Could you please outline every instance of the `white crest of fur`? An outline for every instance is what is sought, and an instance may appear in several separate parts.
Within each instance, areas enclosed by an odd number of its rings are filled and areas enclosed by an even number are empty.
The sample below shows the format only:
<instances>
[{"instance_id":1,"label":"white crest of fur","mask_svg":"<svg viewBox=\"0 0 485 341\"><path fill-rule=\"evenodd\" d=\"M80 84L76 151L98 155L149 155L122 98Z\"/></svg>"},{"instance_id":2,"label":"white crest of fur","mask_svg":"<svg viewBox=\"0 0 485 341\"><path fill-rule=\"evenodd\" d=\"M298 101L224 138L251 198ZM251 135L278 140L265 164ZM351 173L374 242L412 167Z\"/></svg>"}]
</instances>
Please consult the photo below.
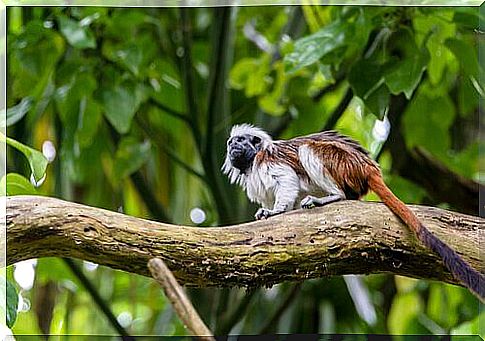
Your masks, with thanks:
<instances>
[{"instance_id":1,"label":"white crest of fur","mask_svg":"<svg viewBox=\"0 0 485 341\"><path fill-rule=\"evenodd\" d=\"M271 148L273 141L270 135L260 128L254 126L249 124L243 124L239 125L235 125L232 127L229 139L233 137L247 134L253 136L260 137L262 145L262 149L267 149ZM223 173L228 175L231 184L236 183L246 189L246 176L240 173L240 170L232 166L232 165L229 159L228 153L226 153L226 157L222 169Z\"/></svg>"},{"instance_id":2,"label":"white crest of fur","mask_svg":"<svg viewBox=\"0 0 485 341\"><path fill-rule=\"evenodd\" d=\"M258 127L256 127L250 124L242 124L240 125L234 125L231 130L230 137L238 136L246 134L253 136L259 137L261 139L262 143L262 149L266 149L271 146L271 145L273 141L270 135L265 132L265 131Z\"/></svg>"}]
</instances>

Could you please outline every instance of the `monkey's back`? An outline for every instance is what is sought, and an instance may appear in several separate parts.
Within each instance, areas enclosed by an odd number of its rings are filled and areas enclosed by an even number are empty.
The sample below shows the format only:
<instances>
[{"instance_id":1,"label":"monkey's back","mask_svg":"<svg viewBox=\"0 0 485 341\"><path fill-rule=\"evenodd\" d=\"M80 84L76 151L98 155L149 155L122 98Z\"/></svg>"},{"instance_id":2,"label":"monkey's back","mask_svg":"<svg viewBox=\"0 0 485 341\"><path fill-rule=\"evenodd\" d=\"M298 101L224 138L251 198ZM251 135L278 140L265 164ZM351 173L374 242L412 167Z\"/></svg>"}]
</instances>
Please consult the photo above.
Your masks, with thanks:
<instances>
[{"instance_id":1,"label":"monkey's back","mask_svg":"<svg viewBox=\"0 0 485 341\"><path fill-rule=\"evenodd\" d=\"M371 159L368 152L356 141L335 131L326 131L324 132L293 138L294 139L274 141L274 148L266 157L270 159L281 161L291 166L300 177L307 178L315 183L322 183L322 180L332 180L345 195L347 199L358 199L367 193L369 189L368 179L370 175L376 172L380 172L379 167L375 161ZM321 173L316 175L308 170L308 166L301 162L301 153L303 145L311 151L314 162L322 164Z\"/></svg>"}]
</instances>

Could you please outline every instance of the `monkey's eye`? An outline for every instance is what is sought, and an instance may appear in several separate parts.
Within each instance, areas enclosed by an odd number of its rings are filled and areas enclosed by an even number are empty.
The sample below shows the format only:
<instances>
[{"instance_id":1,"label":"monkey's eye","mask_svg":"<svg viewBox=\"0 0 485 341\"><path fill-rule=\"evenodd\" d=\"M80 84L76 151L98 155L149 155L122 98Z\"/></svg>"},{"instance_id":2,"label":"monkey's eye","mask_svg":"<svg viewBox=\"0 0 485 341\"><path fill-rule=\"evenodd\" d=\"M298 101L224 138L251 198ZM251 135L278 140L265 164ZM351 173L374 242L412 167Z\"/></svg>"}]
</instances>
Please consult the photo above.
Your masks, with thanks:
<instances>
[{"instance_id":1,"label":"monkey's eye","mask_svg":"<svg viewBox=\"0 0 485 341\"><path fill-rule=\"evenodd\" d=\"M258 136L254 136L252 139L252 144L255 145L259 144L261 142L261 138L257 137Z\"/></svg>"}]
</instances>

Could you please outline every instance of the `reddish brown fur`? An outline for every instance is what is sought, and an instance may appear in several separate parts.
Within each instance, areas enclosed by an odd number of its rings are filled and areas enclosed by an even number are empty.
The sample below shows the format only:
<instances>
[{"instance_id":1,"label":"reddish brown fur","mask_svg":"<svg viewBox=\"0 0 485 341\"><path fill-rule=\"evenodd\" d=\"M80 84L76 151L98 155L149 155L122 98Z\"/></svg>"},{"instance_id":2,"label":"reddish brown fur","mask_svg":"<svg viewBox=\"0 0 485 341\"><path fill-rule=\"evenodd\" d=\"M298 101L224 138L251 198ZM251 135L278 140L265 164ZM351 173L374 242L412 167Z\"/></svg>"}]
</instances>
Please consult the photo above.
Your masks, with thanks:
<instances>
[{"instance_id":1,"label":"reddish brown fur","mask_svg":"<svg viewBox=\"0 0 485 341\"><path fill-rule=\"evenodd\" d=\"M299 159L298 153L298 149L299 145L294 143L290 143L294 140L289 140L287 141L279 141L275 142L273 150L271 152L268 150L263 150L258 153L254 161L256 165L260 165L263 163L279 163L286 164L293 168L299 177L304 179L308 179L308 175L304 169Z\"/></svg>"},{"instance_id":2,"label":"reddish brown fur","mask_svg":"<svg viewBox=\"0 0 485 341\"><path fill-rule=\"evenodd\" d=\"M325 132L295 138L288 140L275 141L272 150L264 150L258 153L255 160L256 164L277 162L289 165L294 169L298 176L304 179L308 179L308 176L299 159L298 152L298 148L303 145L308 145L320 158L326 172L332 177L342 191L346 193L353 193L350 199L358 199L367 193L369 188L368 183L368 175L371 171L380 173L377 163L369 157L367 151L363 148L355 141L334 131L327 131Z\"/></svg>"},{"instance_id":3,"label":"reddish brown fur","mask_svg":"<svg viewBox=\"0 0 485 341\"><path fill-rule=\"evenodd\" d=\"M398 216L417 234L420 232L422 225L418 219L412 211L398 198L397 198L384 182L380 174L376 174L370 173L369 180L369 185L372 191L374 191L385 204Z\"/></svg>"}]
</instances>

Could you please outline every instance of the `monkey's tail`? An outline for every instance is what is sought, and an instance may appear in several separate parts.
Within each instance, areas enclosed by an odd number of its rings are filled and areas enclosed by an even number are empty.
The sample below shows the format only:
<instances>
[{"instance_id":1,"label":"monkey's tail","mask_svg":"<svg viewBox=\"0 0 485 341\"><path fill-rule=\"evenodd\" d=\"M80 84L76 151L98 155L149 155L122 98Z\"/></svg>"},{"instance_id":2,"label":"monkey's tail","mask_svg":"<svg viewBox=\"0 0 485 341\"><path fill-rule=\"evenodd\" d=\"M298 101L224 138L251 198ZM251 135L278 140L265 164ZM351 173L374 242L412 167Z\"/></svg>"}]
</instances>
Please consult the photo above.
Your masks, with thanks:
<instances>
[{"instance_id":1,"label":"monkey's tail","mask_svg":"<svg viewBox=\"0 0 485 341\"><path fill-rule=\"evenodd\" d=\"M381 199L391 210L395 214L410 228L411 228L419 240L430 249L440 255L445 265L455 278L475 294L483 301L485 300L485 277L481 273L474 269L466 262L450 247L433 234L421 223L413 212L399 199L391 191L384 182L380 174L372 174L369 179L369 183L370 189L376 193Z\"/></svg>"}]
</instances>

